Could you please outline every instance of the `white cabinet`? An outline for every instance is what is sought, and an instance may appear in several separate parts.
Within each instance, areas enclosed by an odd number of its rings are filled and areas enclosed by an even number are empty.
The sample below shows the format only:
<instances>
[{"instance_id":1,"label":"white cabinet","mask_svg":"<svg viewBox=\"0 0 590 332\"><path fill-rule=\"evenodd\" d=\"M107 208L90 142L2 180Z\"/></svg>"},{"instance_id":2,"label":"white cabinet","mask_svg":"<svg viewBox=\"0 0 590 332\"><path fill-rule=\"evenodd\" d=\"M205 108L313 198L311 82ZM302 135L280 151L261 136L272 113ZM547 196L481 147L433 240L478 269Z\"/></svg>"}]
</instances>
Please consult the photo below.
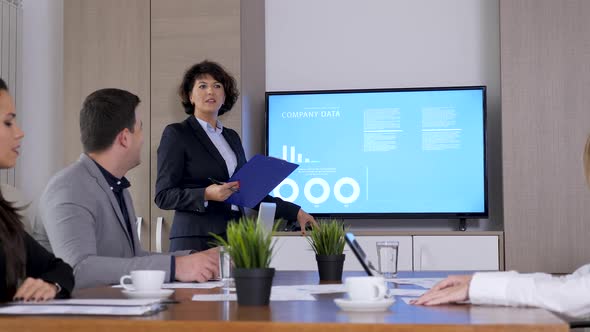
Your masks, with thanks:
<instances>
[{"instance_id":1,"label":"white cabinet","mask_svg":"<svg viewBox=\"0 0 590 332\"><path fill-rule=\"evenodd\" d=\"M271 266L278 270L317 270L317 265L314 253L305 237L299 236L276 236L275 249L272 261ZM376 241L399 241L398 262L398 269L408 271L412 270L412 236L356 236L357 240L376 268L377 262ZM344 266L344 271L360 271L364 270L347 244L344 252L346 256Z\"/></svg>"},{"instance_id":2,"label":"white cabinet","mask_svg":"<svg viewBox=\"0 0 590 332\"><path fill-rule=\"evenodd\" d=\"M414 258L414 271L443 270L500 270L499 252L499 236L414 236L414 246L413 250Z\"/></svg>"},{"instance_id":3,"label":"white cabinet","mask_svg":"<svg viewBox=\"0 0 590 332\"><path fill-rule=\"evenodd\" d=\"M308 271L317 270L317 265L314 253L305 237L301 236L274 236L275 242L273 257L270 266L278 270L297 270Z\"/></svg>"},{"instance_id":4,"label":"white cabinet","mask_svg":"<svg viewBox=\"0 0 590 332\"><path fill-rule=\"evenodd\" d=\"M502 269L503 237L502 232L481 232L477 234L470 234L465 232L442 234L438 232L433 234L392 232L392 235L365 235L359 234L355 237L376 268L378 263L377 259L376 242L386 240L399 242L398 271L466 270L479 271L486 270L493 271ZM276 241L274 255L270 265L278 270L302 270L313 271L317 270L315 255L305 237L294 235L279 235L275 237ZM347 244L345 248L346 259L344 265L344 271L363 271L362 267Z\"/></svg>"}]
</instances>

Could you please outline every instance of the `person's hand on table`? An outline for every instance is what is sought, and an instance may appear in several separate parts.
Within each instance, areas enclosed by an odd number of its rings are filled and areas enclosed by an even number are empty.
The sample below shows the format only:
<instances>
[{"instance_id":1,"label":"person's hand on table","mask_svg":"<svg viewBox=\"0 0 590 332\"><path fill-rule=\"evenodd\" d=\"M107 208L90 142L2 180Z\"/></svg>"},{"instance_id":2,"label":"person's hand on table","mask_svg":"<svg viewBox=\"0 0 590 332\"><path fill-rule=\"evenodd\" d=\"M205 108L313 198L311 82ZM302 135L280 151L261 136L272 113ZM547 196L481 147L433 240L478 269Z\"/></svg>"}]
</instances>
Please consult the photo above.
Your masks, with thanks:
<instances>
[{"instance_id":1,"label":"person's hand on table","mask_svg":"<svg viewBox=\"0 0 590 332\"><path fill-rule=\"evenodd\" d=\"M12 300L19 301L44 301L52 299L58 294L59 286L55 284L49 283L41 279L31 278L29 277L23 282L17 290Z\"/></svg>"},{"instance_id":2,"label":"person's hand on table","mask_svg":"<svg viewBox=\"0 0 590 332\"><path fill-rule=\"evenodd\" d=\"M191 282L195 281L200 282L205 282L211 279L217 278L219 273L219 248L216 247L196 253L184 256L176 256L176 266L175 277L178 281L187 282Z\"/></svg>"},{"instance_id":3,"label":"person's hand on table","mask_svg":"<svg viewBox=\"0 0 590 332\"><path fill-rule=\"evenodd\" d=\"M417 299L410 302L411 304L420 305L435 305L465 301L469 299L469 288L473 275L453 275L439 282L431 289Z\"/></svg>"}]
</instances>

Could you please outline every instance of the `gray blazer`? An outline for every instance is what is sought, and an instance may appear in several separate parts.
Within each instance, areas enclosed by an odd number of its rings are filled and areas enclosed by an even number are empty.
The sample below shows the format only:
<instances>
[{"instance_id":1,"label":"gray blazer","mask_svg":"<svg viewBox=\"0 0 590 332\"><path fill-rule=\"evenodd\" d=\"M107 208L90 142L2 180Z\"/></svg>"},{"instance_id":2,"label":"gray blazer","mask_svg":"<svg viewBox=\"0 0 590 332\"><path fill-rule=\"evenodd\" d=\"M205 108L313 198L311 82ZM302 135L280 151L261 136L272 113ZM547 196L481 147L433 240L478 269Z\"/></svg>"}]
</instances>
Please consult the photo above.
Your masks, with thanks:
<instances>
[{"instance_id":1,"label":"gray blazer","mask_svg":"<svg viewBox=\"0 0 590 332\"><path fill-rule=\"evenodd\" d=\"M132 234L128 233L119 205L106 180L94 162L86 154L82 154L78 161L57 173L50 181L40 199L38 217L33 227L34 238L47 246L47 239L55 255L61 258L73 267L77 288L83 288L118 283L120 277L134 270L146 269L165 270L169 281L171 265L171 255L146 252L141 247L136 232L136 217L131 197L127 189L123 192L127 208L132 224ZM184 255L188 252L175 252L173 255ZM133 236L135 247L132 247L131 237Z\"/></svg>"}]
</instances>

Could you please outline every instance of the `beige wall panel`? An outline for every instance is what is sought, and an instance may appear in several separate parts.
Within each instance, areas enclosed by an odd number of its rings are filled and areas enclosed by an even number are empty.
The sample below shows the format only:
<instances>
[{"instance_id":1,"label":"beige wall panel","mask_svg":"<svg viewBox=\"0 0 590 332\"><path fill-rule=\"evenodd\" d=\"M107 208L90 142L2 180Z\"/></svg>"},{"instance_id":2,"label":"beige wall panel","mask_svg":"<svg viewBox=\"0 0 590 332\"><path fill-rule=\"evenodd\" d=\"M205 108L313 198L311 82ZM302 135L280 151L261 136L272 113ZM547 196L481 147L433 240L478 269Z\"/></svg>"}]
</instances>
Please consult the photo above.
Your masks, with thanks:
<instances>
[{"instance_id":1,"label":"beige wall panel","mask_svg":"<svg viewBox=\"0 0 590 332\"><path fill-rule=\"evenodd\" d=\"M172 221L173 211L161 211L153 203L153 195L157 173L157 150L164 127L168 124L184 120L187 116L184 112L177 94L177 89L184 73L190 66L205 59L217 61L233 74L240 86L240 0L151 0L151 113L152 117L151 128L151 187L152 223L157 217L164 216L163 247L164 252L168 247L168 234ZM241 136L241 98L229 113L221 118L224 125L236 130ZM154 241L151 248L155 248Z\"/></svg>"},{"instance_id":2,"label":"beige wall panel","mask_svg":"<svg viewBox=\"0 0 590 332\"><path fill-rule=\"evenodd\" d=\"M242 107L242 139L247 159L258 153L264 154L265 140L265 102L266 80L265 27L265 0L249 0L241 2L241 79L245 83L241 85Z\"/></svg>"},{"instance_id":3,"label":"beige wall panel","mask_svg":"<svg viewBox=\"0 0 590 332\"><path fill-rule=\"evenodd\" d=\"M138 95L142 101L139 107L143 120L145 143L142 153L142 164L126 174L132 184L131 190L137 215L149 220L150 194L152 190L149 181L150 177L149 172L150 148L149 144L150 108L150 2L143 0L64 0L64 7L64 143L64 166L77 159L82 150L79 137L79 112L83 99L96 89L108 87L126 89ZM148 247L149 236L142 236L144 248ZM143 234L149 233L149 223L144 223Z\"/></svg>"},{"instance_id":4,"label":"beige wall panel","mask_svg":"<svg viewBox=\"0 0 590 332\"><path fill-rule=\"evenodd\" d=\"M569 272L590 260L590 190L586 187L581 166L582 151L586 137L590 131L590 1L582 0L559 1L549 0L501 0L501 40L503 168L506 268L525 271Z\"/></svg>"}]
</instances>

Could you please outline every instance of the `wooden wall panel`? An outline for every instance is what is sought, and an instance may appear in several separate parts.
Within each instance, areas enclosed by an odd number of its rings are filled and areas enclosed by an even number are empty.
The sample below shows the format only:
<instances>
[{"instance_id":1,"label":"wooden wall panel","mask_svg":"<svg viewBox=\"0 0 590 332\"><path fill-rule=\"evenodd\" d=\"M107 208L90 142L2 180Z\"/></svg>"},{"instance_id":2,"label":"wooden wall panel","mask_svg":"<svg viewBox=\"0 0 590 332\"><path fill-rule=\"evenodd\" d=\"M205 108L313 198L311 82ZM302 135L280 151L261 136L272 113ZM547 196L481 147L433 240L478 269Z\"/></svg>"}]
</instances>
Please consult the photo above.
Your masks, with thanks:
<instances>
[{"instance_id":1,"label":"wooden wall panel","mask_svg":"<svg viewBox=\"0 0 590 332\"><path fill-rule=\"evenodd\" d=\"M184 72L192 65L205 59L217 61L235 76L239 87L241 82L240 69L241 64L240 45L241 41L240 24L240 0L151 0L151 95L152 105L151 140L150 147L152 156L151 160L152 204L152 220L164 216L163 248L165 252L168 247L168 233L172 223L173 211L164 211L157 208L153 202L154 189L157 172L157 160L156 156L162 132L166 125L184 120L187 116L184 112L177 93ZM241 118L241 97L232 110L220 119L224 125L242 133ZM151 248L155 248L154 241ZM152 232L153 238L156 232Z\"/></svg>"},{"instance_id":2,"label":"wooden wall panel","mask_svg":"<svg viewBox=\"0 0 590 332\"><path fill-rule=\"evenodd\" d=\"M242 139L247 159L258 153L265 154L265 107L266 73L265 0L249 0L241 2L241 79L245 83L241 85L242 107Z\"/></svg>"},{"instance_id":3,"label":"wooden wall panel","mask_svg":"<svg viewBox=\"0 0 590 332\"><path fill-rule=\"evenodd\" d=\"M82 102L87 95L100 88L121 88L137 94L142 101L138 109L142 113L145 143L142 152L142 164L129 172L127 176L132 184L130 189L134 200L137 215L149 220L151 187L149 181L150 148L149 144L150 108L150 2L143 0L127 0L123 1L113 0L64 0L64 146L64 166L76 160L82 151L80 140L79 123L79 113ZM141 239L145 249L149 246L149 235ZM149 223L145 223L142 233L149 232Z\"/></svg>"},{"instance_id":4,"label":"wooden wall panel","mask_svg":"<svg viewBox=\"0 0 590 332\"><path fill-rule=\"evenodd\" d=\"M264 0L241 1L237 0L128 0L124 1L108 0L64 0L64 66L65 150L64 165L77 159L81 151L78 120L81 103L87 95L98 88L115 87L127 89L139 95L142 100L140 107L143 115L145 144L142 153L142 164L128 174L132 184L132 193L138 216L144 217L143 231L153 235L141 238L144 248L155 250L155 223L158 217L164 217L164 251L167 251L167 236L172 220L173 211L161 211L153 204L155 181L157 174L157 150L163 129L168 124L184 120L187 116L183 111L176 92L184 71L193 64L206 59L217 61L235 76L240 88L242 80L242 64L245 60L249 68L246 74L257 87L246 90L247 100L244 104L241 97L231 112L221 118L223 124L242 134L242 106L250 109L254 104L257 120L263 122L262 111L264 96ZM246 51L247 58L241 46L249 40L255 41ZM244 33L243 18L249 16L248 32Z\"/></svg>"},{"instance_id":5,"label":"wooden wall panel","mask_svg":"<svg viewBox=\"0 0 590 332\"><path fill-rule=\"evenodd\" d=\"M506 268L525 271L569 272L590 260L590 190L586 187L582 170L582 152L585 140L590 131L590 13L590 2L583 0L558 1L548 0L502 0L500 6L503 160L503 168Z\"/></svg>"}]
</instances>

